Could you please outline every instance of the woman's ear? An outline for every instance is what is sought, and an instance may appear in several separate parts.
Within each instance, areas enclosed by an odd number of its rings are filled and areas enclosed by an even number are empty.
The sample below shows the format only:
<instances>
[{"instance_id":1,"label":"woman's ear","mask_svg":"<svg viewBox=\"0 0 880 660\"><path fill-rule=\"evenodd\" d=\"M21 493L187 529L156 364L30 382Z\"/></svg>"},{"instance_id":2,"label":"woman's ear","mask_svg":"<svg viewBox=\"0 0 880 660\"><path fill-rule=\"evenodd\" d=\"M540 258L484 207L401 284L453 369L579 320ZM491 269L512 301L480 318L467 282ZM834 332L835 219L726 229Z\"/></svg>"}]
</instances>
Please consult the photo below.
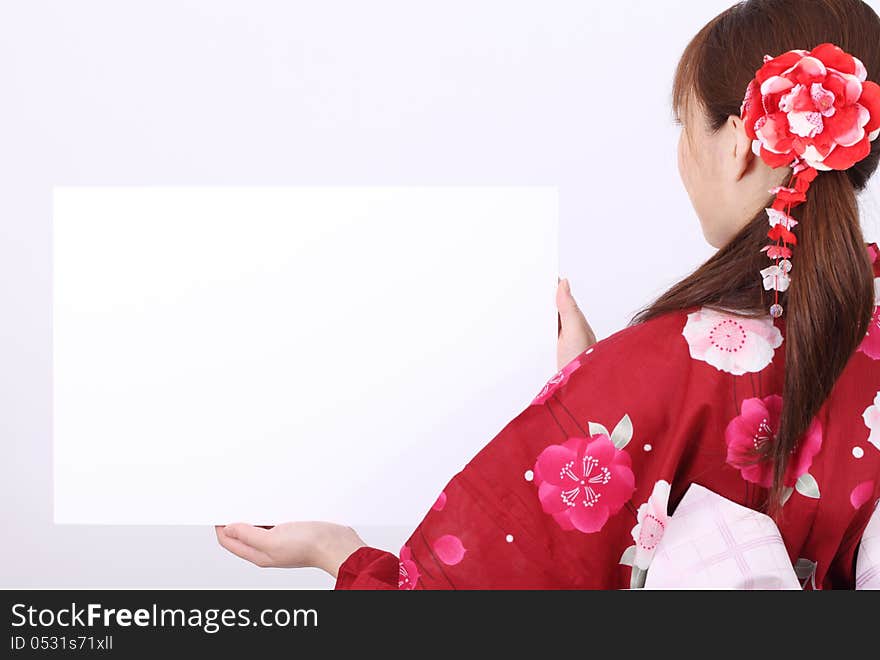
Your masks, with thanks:
<instances>
[{"instance_id":1,"label":"woman's ear","mask_svg":"<svg viewBox=\"0 0 880 660\"><path fill-rule=\"evenodd\" d=\"M744 121L740 117L733 115L729 115L727 122L727 129L732 135L731 143L732 171L735 181L739 181L747 172L755 155L752 149L752 140L746 135Z\"/></svg>"}]
</instances>

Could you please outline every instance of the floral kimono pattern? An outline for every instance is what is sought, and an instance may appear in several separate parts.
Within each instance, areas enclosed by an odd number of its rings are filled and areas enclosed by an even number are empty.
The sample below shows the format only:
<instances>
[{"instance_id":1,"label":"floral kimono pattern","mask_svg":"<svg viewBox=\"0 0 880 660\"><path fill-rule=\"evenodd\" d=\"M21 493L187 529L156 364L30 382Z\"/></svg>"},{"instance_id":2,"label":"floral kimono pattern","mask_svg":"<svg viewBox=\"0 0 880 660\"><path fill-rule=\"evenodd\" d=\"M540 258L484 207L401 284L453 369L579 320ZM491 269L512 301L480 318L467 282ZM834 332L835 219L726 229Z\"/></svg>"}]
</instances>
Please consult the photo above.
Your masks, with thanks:
<instances>
[{"instance_id":1,"label":"floral kimono pattern","mask_svg":"<svg viewBox=\"0 0 880 660\"><path fill-rule=\"evenodd\" d=\"M436 501L397 555L367 546L354 551L339 568L336 589L459 589L490 588L613 589L642 587L670 517L692 483L739 505L757 510L773 478L769 466L748 461L749 450L771 440L782 409L785 327L784 318L743 319L732 312L692 307L628 327L596 343L553 376L532 401L449 481ZM880 494L880 306L865 337L794 451L785 474L784 514L778 528L799 583L807 589L855 588L859 544ZM880 250L873 242L866 247L874 262L876 290L880 293Z\"/></svg>"}]
</instances>

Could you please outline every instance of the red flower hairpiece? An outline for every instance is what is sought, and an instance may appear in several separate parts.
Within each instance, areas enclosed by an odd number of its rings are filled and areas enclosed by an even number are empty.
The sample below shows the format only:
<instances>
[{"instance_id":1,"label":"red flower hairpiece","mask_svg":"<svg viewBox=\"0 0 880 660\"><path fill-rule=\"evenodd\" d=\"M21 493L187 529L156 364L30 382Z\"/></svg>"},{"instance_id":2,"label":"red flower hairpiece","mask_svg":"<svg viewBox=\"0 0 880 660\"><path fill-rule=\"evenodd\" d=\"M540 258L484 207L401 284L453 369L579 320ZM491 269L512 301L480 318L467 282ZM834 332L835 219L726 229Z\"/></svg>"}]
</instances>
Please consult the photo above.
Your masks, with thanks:
<instances>
[{"instance_id":1,"label":"red flower hairpiece","mask_svg":"<svg viewBox=\"0 0 880 660\"><path fill-rule=\"evenodd\" d=\"M774 304L768 309L774 318L782 315L783 310L778 301L778 292L788 289L791 249L797 242L792 229L798 222L790 216L790 209L806 200L806 193L820 170L846 170L869 155L872 141L880 135L880 86L867 78L863 63L834 44L824 43L811 50L792 50L776 57L765 55L764 63L748 86L741 108L741 115L754 152L772 167L791 166L793 171L788 184L768 191L776 197L767 211L771 228L767 236L774 242L761 249L776 263L760 271L765 290L775 289Z\"/></svg>"}]
</instances>

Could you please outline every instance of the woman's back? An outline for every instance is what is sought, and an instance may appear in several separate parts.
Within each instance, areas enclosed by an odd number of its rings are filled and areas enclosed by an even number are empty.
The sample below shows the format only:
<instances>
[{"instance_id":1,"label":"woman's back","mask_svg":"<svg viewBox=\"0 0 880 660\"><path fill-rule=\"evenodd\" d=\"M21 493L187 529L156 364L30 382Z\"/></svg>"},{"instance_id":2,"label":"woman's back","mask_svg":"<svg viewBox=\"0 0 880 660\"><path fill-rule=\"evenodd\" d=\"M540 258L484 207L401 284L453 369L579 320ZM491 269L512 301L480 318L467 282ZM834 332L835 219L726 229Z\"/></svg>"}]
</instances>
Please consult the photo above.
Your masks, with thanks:
<instances>
[{"instance_id":1,"label":"woman's back","mask_svg":"<svg viewBox=\"0 0 880 660\"><path fill-rule=\"evenodd\" d=\"M619 331L594 345L559 372L524 410L498 433L450 482L397 557L369 547L358 550L341 566L337 587L468 588L625 588L642 583L668 519L692 483L749 508L761 509L772 481L772 467L750 459L749 451L772 439L779 418L784 370L785 322L781 319L748 319L703 308L693 308L666 314ZM874 322L872 329L851 359L789 461L784 483L788 486L779 526L791 563L812 569L805 584L819 588L855 587L855 553L880 491L880 334ZM744 576L750 571L748 552L736 557ZM726 557L724 535L715 540L719 559Z\"/></svg>"}]
</instances>

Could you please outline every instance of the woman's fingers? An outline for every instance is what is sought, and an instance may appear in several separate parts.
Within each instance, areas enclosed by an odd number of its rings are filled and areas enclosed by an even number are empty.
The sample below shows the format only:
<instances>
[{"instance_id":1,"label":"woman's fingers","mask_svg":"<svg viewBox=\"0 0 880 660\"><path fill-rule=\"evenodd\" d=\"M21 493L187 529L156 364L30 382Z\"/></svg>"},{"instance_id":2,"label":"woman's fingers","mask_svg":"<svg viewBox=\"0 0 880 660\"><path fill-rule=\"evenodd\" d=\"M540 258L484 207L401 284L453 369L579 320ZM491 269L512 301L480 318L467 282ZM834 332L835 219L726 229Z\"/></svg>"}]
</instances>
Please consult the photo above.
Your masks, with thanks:
<instances>
[{"instance_id":1,"label":"woman's fingers","mask_svg":"<svg viewBox=\"0 0 880 660\"><path fill-rule=\"evenodd\" d=\"M569 280L568 282L567 278L560 280L557 292L557 307L560 319L560 328L561 332L575 332L594 339L592 330L574 298L571 292Z\"/></svg>"},{"instance_id":2,"label":"woman's fingers","mask_svg":"<svg viewBox=\"0 0 880 660\"><path fill-rule=\"evenodd\" d=\"M258 547L256 547L241 538L242 529L249 526L238 524L237 525L219 526L215 527L216 534L220 545L230 552L241 558L251 562L260 567L268 567L274 564L267 553Z\"/></svg>"},{"instance_id":3,"label":"woman's fingers","mask_svg":"<svg viewBox=\"0 0 880 660\"><path fill-rule=\"evenodd\" d=\"M235 555L260 567L264 568L273 566L272 560L263 553L235 539L227 538L221 541L221 545L230 552Z\"/></svg>"},{"instance_id":4,"label":"woman's fingers","mask_svg":"<svg viewBox=\"0 0 880 660\"><path fill-rule=\"evenodd\" d=\"M559 290L561 279L562 278L558 278L557 291L557 308L558 314L557 312L558 327L557 336L561 335L562 328L562 324L561 315L558 310L559 308L558 302Z\"/></svg>"},{"instance_id":5,"label":"woman's fingers","mask_svg":"<svg viewBox=\"0 0 880 660\"><path fill-rule=\"evenodd\" d=\"M227 537L238 540L252 547L262 551L266 551L269 545L270 533L268 529L243 523L234 523L225 526L224 533Z\"/></svg>"},{"instance_id":6,"label":"woman's fingers","mask_svg":"<svg viewBox=\"0 0 880 660\"><path fill-rule=\"evenodd\" d=\"M559 280L556 297L556 301L559 318L559 332L557 352L557 368L561 369L565 365L596 342L595 334L572 296L569 282L566 278Z\"/></svg>"},{"instance_id":7,"label":"woman's fingers","mask_svg":"<svg viewBox=\"0 0 880 660\"><path fill-rule=\"evenodd\" d=\"M557 306L562 322L563 328L566 324L566 321L579 321L584 318L578 306L571 293L570 284L566 277L560 280L557 292Z\"/></svg>"}]
</instances>

